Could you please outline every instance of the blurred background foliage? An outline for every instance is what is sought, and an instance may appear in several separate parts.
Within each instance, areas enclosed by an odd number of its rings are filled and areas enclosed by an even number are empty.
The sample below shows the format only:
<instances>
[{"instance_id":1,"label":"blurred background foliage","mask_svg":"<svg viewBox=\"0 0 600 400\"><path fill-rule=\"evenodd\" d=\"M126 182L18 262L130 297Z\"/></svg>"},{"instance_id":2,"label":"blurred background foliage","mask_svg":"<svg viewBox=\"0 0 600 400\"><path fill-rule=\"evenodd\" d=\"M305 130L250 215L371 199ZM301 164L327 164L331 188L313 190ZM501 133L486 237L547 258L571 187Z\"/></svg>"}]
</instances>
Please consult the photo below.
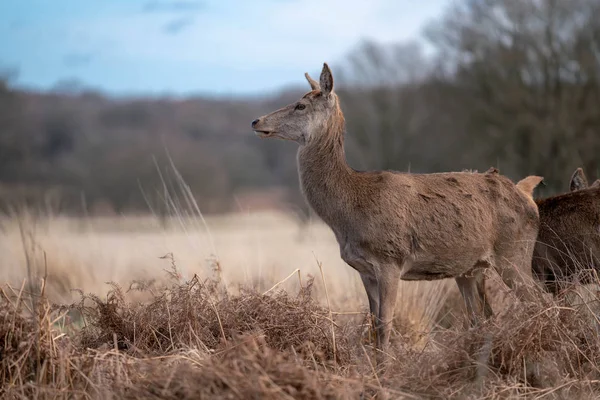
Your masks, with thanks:
<instances>
[{"instance_id":1,"label":"blurred background foliage","mask_svg":"<svg viewBox=\"0 0 600 400\"><path fill-rule=\"evenodd\" d=\"M331 62L347 123L346 150L349 163L356 169L390 169L415 172L432 172L468 169L485 170L494 165L515 181L529 174L543 174L547 186L540 189L539 196L566 190L571 172L581 165L592 179L600 175L600 0L465 0L459 1L426 30L428 49L417 43L383 44L365 40L343 59ZM280 207L306 211L299 189L295 160L296 144L256 138L249 127L251 120L297 99L308 87L302 76L298 76L299 86L269 97L116 98L67 81L48 93L14 88L15 72L5 71L0 82L0 195L3 207L24 200L74 215L135 212L160 211L167 179L160 174L170 168L170 159L192 191L204 213L226 212L243 208Z\"/></svg>"}]
</instances>

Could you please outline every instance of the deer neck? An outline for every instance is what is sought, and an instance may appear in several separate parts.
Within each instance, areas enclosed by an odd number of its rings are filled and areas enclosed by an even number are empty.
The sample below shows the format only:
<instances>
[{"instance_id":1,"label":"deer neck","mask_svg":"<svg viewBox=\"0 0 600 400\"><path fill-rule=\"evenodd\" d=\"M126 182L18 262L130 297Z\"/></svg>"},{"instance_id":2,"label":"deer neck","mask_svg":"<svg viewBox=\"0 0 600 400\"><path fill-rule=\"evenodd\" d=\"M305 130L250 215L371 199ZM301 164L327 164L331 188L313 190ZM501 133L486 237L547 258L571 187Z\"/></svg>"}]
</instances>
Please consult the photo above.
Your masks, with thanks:
<instances>
[{"instance_id":1,"label":"deer neck","mask_svg":"<svg viewBox=\"0 0 600 400\"><path fill-rule=\"evenodd\" d=\"M339 109L327 122L318 136L305 145L300 147L297 158L300 181L303 193L310 206L324 222L331 226L342 221L347 214L349 204L355 196L351 193L355 190L354 180L356 172L347 164L344 149L344 140L345 122Z\"/></svg>"}]
</instances>

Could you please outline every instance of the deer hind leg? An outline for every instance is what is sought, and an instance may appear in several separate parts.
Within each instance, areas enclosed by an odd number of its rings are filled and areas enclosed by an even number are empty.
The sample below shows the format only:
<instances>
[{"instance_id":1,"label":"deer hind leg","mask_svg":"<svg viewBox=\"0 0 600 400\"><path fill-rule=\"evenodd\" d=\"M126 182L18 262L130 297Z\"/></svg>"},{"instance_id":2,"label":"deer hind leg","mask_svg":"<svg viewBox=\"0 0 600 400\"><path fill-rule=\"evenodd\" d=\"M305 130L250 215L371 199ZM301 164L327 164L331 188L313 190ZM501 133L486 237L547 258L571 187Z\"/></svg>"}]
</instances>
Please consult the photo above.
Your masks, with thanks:
<instances>
[{"instance_id":1,"label":"deer hind leg","mask_svg":"<svg viewBox=\"0 0 600 400\"><path fill-rule=\"evenodd\" d=\"M376 333L377 321L379 317L379 290L378 283L376 278L370 275L362 274L361 272L360 276L366 291L369 303L371 331L373 335L372 339L376 345L377 341L377 335Z\"/></svg>"},{"instance_id":2,"label":"deer hind leg","mask_svg":"<svg viewBox=\"0 0 600 400\"><path fill-rule=\"evenodd\" d=\"M482 316L486 319L490 318L493 314L492 309L486 297L485 290L485 275L482 269L477 269L467 276L462 276L455 278L460 291L464 299L468 313L470 318L471 326L474 326L478 324ZM488 373L488 361L491 354L493 339L491 335L487 335L482 341L477 341L472 345L476 348L475 353L477 370L476 373L477 380L480 384Z\"/></svg>"},{"instance_id":3,"label":"deer hind leg","mask_svg":"<svg viewBox=\"0 0 600 400\"><path fill-rule=\"evenodd\" d=\"M501 277L504 283L515 292L520 301L533 302L539 300L543 301L543 296L540 289L533 278L532 268L533 248L533 243L524 243L495 255L494 268Z\"/></svg>"},{"instance_id":4,"label":"deer hind leg","mask_svg":"<svg viewBox=\"0 0 600 400\"><path fill-rule=\"evenodd\" d=\"M526 243L522 246L514 249L512 253L508 251L496 255L495 267L505 284L513 290L520 301L531 303L538 301L543 304L547 302L541 289L536 283L533 277L532 268L532 261L533 251ZM545 386L544 378L540 372L540 363L529 355L525 355L524 361L527 372L527 380L531 382L534 386L538 385Z\"/></svg>"},{"instance_id":5,"label":"deer hind leg","mask_svg":"<svg viewBox=\"0 0 600 400\"><path fill-rule=\"evenodd\" d=\"M457 285L465 303L471 326L475 326L480 320L482 316L487 318L493 314L485 295L485 277L481 271L478 271L473 274L460 276L455 278Z\"/></svg>"},{"instance_id":6,"label":"deer hind leg","mask_svg":"<svg viewBox=\"0 0 600 400\"><path fill-rule=\"evenodd\" d=\"M479 297L482 302L484 318L488 319L493 316L493 311L487 297L485 289L485 273L482 271L478 271L476 275L476 280L477 290Z\"/></svg>"}]
</instances>

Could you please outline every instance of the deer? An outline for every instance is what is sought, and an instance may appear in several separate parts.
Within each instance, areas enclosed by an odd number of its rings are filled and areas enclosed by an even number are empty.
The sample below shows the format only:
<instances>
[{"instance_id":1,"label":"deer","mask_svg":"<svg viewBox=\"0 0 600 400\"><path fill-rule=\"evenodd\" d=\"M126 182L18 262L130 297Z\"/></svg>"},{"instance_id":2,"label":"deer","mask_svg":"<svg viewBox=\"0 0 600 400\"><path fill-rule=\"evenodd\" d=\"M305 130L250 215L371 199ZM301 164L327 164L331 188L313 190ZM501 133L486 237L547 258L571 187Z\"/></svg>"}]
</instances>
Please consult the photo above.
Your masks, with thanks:
<instances>
[{"instance_id":1,"label":"deer","mask_svg":"<svg viewBox=\"0 0 600 400\"><path fill-rule=\"evenodd\" d=\"M600 271L600 180L596 180L590 187L582 168L577 168L571 177L568 192L542 199L535 199L539 209L540 225L532 262L533 275L545 288L549 292L556 296L577 278L581 284L588 284L593 282L595 273Z\"/></svg>"},{"instance_id":2,"label":"deer","mask_svg":"<svg viewBox=\"0 0 600 400\"><path fill-rule=\"evenodd\" d=\"M516 184L493 168L484 173L454 172L422 174L393 171L358 171L347 165L344 148L345 120L334 86L333 74L325 62L318 82L304 73L311 89L297 101L252 121L251 126L257 137L293 141L299 145L296 158L302 193L310 208L333 232L339 246L341 259L360 274L368 300L378 354L385 353L388 349L397 294L400 281L433 280L454 278L462 295L472 324L492 316L493 312L485 294L485 270L492 268L499 273L503 281L518 294L519 299L534 300L527 288L535 285L531 272L531 260L538 229L539 215L532 191L544 178L530 175Z\"/></svg>"}]
</instances>

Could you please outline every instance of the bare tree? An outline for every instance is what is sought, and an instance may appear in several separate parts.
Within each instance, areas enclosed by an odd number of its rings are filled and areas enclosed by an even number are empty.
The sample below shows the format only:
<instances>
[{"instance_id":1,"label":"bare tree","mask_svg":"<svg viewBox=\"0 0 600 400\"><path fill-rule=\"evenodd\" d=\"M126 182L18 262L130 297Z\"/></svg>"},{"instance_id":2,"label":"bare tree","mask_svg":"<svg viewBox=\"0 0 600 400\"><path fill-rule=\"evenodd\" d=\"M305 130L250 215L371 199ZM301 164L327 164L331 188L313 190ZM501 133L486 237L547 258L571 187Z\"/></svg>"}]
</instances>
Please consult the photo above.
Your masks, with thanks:
<instances>
[{"instance_id":1,"label":"bare tree","mask_svg":"<svg viewBox=\"0 0 600 400\"><path fill-rule=\"evenodd\" d=\"M422 134L429 118L429 113L423 102L419 92L419 85L426 77L428 64L419 45L415 43L392 45L381 45L371 42L364 42L349 55L341 71L341 85L344 89L340 90L343 106L346 111L348 125L350 133L348 137L348 151L351 160L361 168L394 169L405 170L409 169L415 152L414 143L416 138Z\"/></svg>"},{"instance_id":2,"label":"bare tree","mask_svg":"<svg viewBox=\"0 0 600 400\"><path fill-rule=\"evenodd\" d=\"M449 12L442 21L428 31L428 35L440 52L440 63L456 85L466 94L464 106L469 110L471 122L467 128L469 139L486 148L486 158L499 160L504 172L515 175L539 173L547 177L546 182L556 190L563 189L564 174L580 165L592 170L598 169L600 114L598 106L600 98L600 21L595 17L600 9L600 0L584 0L576 2L565 0L466 0Z\"/></svg>"}]
</instances>

